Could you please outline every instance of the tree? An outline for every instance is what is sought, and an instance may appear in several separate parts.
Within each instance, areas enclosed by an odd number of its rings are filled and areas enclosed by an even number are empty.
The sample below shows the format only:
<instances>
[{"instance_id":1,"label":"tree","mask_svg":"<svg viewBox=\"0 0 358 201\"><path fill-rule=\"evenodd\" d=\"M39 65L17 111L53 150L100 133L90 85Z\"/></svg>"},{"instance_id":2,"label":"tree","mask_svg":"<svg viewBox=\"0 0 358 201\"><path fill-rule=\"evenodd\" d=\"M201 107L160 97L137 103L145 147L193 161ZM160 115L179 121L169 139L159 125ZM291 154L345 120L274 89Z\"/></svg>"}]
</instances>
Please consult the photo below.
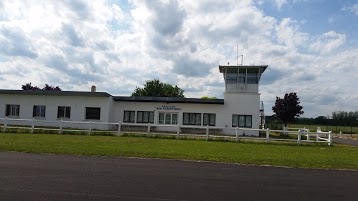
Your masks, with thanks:
<instances>
[{"instance_id":1,"label":"tree","mask_svg":"<svg viewBox=\"0 0 358 201\"><path fill-rule=\"evenodd\" d=\"M31 82L29 83L24 84L26 85L22 85L22 90L42 90L40 88L36 86L32 86Z\"/></svg>"},{"instance_id":2,"label":"tree","mask_svg":"<svg viewBox=\"0 0 358 201\"><path fill-rule=\"evenodd\" d=\"M55 87L51 85L45 84L45 88L44 86L42 89L36 86L32 86L31 82L29 83L24 84L26 85L22 85L22 90L49 90L62 91L62 89L58 86Z\"/></svg>"},{"instance_id":3,"label":"tree","mask_svg":"<svg viewBox=\"0 0 358 201\"><path fill-rule=\"evenodd\" d=\"M303 107L299 105L300 103L296 93L292 92L293 93L286 93L283 99L279 98L281 97L276 97L276 101L274 106L272 108L273 111L279 119L283 122L285 127L287 127L287 124L292 122L296 117L298 117L304 113L304 111L302 111Z\"/></svg>"},{"instance_id":4,"label":"tree","mask_svg":"<svg viewBox=\"0 0 358 201\"><path fill-rule=\"evenodd\" d=\"M315 124L322 125L326 125L328 122L328 118L325 116L319 116L315 118Z\"/></svg>"},{"instance_id":5,"label":"tree","mask_svg":"<svg viewBox=\"0 0 358 201\"><path fill-rule=\"evenodd\" d=\"M353 111L348 112L346 111L334 111L336 112L332 112L332 118L336 125L345 126L352 126L358 119L358 111L353 112Z\"/></svg>"},{"instance_id":6,"label":"tree","mask_svg":"<svg viewBox=\"0 0 358 201\"><path fill-rule=\"evenodd\" d=\"M205 99L210 100L216 99L218 98L214 97L202 96L201 99Z\"/></svg>"},{"instance_id":7,"label":"tree","mask_svg":"<svg viewBox=\"0 0 358 201\"><path fill-rule=\"evenodd\" d=\"M136 88L132 94L132 96L142 96L161 97L175 97L184 98L185 96L183 95L184 91L185 90L181 89L177 86L173 86L168 83L163 83L156 79L147 81L143 88L136 87Z\"/></svg>"},{"instance_id":8,"label":"tree","mask_svg":"<svg viewBox=\"0 0 358 201\"><path fill-rule=\"evenodd\" d=\"M62 91L62 90L59 86L55 86L57 87L51 85L45 84L45 87L41 90L49 90Z\"/></svg>"}]
</instances>

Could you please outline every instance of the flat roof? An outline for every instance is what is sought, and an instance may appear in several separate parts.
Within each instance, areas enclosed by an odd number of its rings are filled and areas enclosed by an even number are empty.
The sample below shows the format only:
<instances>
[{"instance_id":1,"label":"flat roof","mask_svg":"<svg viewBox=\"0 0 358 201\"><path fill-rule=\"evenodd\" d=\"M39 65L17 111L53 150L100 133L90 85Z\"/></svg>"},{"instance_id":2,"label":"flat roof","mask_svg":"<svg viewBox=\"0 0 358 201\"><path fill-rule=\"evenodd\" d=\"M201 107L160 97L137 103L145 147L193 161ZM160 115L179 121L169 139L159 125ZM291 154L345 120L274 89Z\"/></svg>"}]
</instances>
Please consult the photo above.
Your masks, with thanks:
<instances>
[{"instance_id":1,"label":"flat roof","mask_svg":"<svg viewBox=\"0 0 358 201\"><path fill-rule=\"evenodd\" d=\"M191 98L187 98L167 97L153 97L133 96L113 96L113 100L115 101L132 102L158 102L177 103L185 103L204 104L224 104L224 99L209 99Z\"/></svg>"},{"instance_id":2,"label":"flat roof","mask_svg":"<svg viewBox=\"0 0 358 201\"><path fill-rule=\"evenodd\" d=\"M267 65L230 65L232 66L228 65L219 65L219 69L220 73L223 73L223 69L228 68L259 68L261 69L261 73L263 73L266 69L269 66Z\"/></svg>"},{"instance_id":3,"label":"flat roof","mask_svg":"<svg viewBox=\"0 0 358 201\"><path fill-rule=\"evenodd\" d=\"M166 97L154 97L132 96L113 96L106 92L96 92L74 91L67 91L45 90L12 90L0 89L0 94L26 95L41 95L64 96L75 96L98 97L112 97L114 101L133 102L155 102L178 103L184 103L207 104L224 104L224 99L211 99L189 98Z\"/></svg>"},{"instance_id":4,"label":"flat roof","mask_svg":"<svg viewBox=\"0 0 358 201\"><path fill-rule=\"evenodd\" d=\"M66 91L46 90L12 90L0 89L0 94L10 94L29 95L45 95L64 96L79 96L98 97L111 97L111 95L106 92L94 92L74 91Z\"/></svg>"}]
</instances>

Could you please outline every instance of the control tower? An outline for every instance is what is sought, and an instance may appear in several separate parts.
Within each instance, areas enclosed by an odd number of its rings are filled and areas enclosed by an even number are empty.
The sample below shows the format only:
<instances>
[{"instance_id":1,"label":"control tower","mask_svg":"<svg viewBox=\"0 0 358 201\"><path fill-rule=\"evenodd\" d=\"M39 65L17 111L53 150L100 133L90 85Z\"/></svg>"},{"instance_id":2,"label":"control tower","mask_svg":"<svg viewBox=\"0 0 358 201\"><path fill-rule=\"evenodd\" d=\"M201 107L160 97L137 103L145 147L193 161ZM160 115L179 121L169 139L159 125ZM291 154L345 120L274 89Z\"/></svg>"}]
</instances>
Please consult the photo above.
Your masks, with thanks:
<instances>
[{"instance_id":1,"label":"control tower","mask_svg":"<svg viewBox=\"0 0 358 201\"><path fill-rule=\"evenodd\" d=\"M262 124L263 117L262 116L263 112L261 107L260 109L260 102L259 83L261 76L269 65L229 65L225 66L220 65L219 68L220 73L222 73L225 81L224 104L226 108L226 115L228 116L232 115L232 127L236 127L259 128L260 123Z\"/></svg>"}]
</instances>

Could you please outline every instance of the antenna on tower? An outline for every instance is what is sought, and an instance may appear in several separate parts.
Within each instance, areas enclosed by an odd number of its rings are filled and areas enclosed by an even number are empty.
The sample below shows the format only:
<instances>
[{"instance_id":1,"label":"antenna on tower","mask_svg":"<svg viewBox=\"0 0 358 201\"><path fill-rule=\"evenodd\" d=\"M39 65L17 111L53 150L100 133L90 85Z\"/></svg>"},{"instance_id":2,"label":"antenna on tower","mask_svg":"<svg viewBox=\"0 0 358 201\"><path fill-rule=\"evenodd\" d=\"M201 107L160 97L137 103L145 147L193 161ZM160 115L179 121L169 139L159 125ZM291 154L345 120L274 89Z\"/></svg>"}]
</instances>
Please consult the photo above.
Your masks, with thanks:
<instances>
[{"instance_id":1,"label":"antenna on tower","mask_svg":"<svg viewBox=\"0 0 358 201\"><path fill-rule=\"evenodd\" d=\"M239 46L237 43L236 47L237 45L237 64L239 67ZM241 55L241 67L243 64L243 55Z\"/></svg>"},{"instance_id":2,"label":"antenna on tower","mask_svg":"<svg viewBox=\"0 0 358 201\"><path fill-rule=\"evenodd\" d=\"M239 45L237 45L237 65L239 65Z\"/></svg>"}]
</instances>

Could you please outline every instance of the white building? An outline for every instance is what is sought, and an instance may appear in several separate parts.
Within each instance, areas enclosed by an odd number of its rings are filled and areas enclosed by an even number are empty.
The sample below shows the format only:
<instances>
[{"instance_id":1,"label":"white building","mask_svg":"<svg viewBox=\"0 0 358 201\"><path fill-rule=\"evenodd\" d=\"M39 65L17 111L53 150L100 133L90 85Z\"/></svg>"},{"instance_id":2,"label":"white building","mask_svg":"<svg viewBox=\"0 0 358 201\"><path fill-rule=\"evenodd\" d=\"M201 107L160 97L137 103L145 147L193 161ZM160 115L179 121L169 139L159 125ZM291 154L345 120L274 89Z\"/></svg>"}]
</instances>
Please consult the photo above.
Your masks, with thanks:
<instances>
[{"instance_id":1,"label":"white building","mask_svg":"<svg viewBox=\"0 0 358 201\"><path fill-rule=\"evenodd\" d=\"M220 73L222 73L225 81L225 86L224 99L177 98L163 97L135 97L113 96L105 92L96 92L95 88L92 88L91 92L67 91L46 91L36 90L32 91L14 90L0 90L0 118L36 119L43 120L43 126L53 126L58 125L57 121L64 120L85 122L89 121L96 122L131 123L140 125L144 123L154 124L152 128L158 130L175 131L177 127L162 127L158 125L180 125L190 133L189 126L202 126L204 130L207 125L211 127L217 127L214 132L226 134L232 134L236 132L231 128L241 127L250 128L259 128L260 94L258 93L260 77L267 67L267 64L262 66L219 66ZM97 124L94 128L101 129L116 129L110 126ZM250 132L245 135L258 135L258 132ZM78 124L74 124L69 127L82 127ZM18 124L27 124L24 122L18 121Z\"/></svg>"}]
</instances>

